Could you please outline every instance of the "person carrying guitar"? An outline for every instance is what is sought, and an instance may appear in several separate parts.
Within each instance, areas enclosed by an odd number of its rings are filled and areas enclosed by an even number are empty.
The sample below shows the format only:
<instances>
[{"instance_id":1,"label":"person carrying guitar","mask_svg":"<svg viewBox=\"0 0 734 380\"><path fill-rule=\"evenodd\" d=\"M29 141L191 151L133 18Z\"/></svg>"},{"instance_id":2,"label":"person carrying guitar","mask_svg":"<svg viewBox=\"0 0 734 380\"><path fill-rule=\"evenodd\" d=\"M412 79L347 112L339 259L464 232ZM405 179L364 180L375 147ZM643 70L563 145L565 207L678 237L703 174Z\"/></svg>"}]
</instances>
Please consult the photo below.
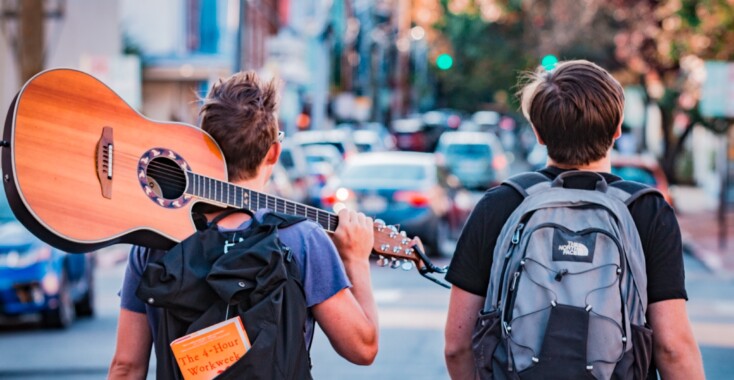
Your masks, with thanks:
<instances>
[{"instance_id":1,"label":"person carrying guitar","mask_svg":"<svg viewBox=\"0 0 734 380\"><path fill-rule=\"evenodd\" d=\"M368 365L374 361L378 350L378 323L377 310L372 290L369 259L374 239L373 220L361 213L345 209L338 213L339 224L331 239L318 224L309 220L279 230L279 238L293 253L300 270L308 312L304 328L305 340L310 347L316 321L338 354L355 364ZM217 82L204 100L200 112L202 129L207 132L216 140L226 159L229 182L257 191L263 190L280 155L281 148L276 111L276 84L272 81L263 83L254 72L240 72ZM121 303L118 325L116 350L109 369L109 379L146 378L151 351L158 319L155 309L136 297L135 292L139 284L151 250L147 248L133 246L120 293ZM221 229L245 229L250 222L250 215L243 213L232 213L217 223ZM222 211L207 210L206 218L210 220Z\"/></svg>"}]
</instances>

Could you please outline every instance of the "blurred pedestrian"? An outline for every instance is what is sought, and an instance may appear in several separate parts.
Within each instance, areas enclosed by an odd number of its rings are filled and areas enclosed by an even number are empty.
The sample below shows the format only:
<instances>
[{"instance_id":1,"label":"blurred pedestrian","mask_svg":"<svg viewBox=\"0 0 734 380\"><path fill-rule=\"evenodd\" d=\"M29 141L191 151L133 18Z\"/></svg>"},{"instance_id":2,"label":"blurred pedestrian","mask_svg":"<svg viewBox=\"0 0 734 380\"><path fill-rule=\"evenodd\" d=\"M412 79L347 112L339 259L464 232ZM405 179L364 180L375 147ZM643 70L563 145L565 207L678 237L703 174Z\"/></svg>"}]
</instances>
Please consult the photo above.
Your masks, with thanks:
<instances>
[{"instance_id":1,"label":"blurred pedestrian","mask_svg":"<svg viewBox=\"0 0 734 380\"><path fill-rule=\"evenodd\" d=\"M541 70L533 74L521 90L522 110L532 125L538 142L547 146L548 154L547 166L537 172L551 180L568 171L579 170L599 173L609 184L622 179L611 174L610 153L614 140L620 137L623 114L624 98L622 87L608 72L591 62L579 60L559 63L552 71ZM631 202L629 209L639 234L646 264L648 309L647 320L653 331L653 362L649 374L654 377L656 367L662 378L700 379L704 378L701 355L692 333L686 310L687 293L685 288L681 236L674 211L658 193L648 193ZM475 379L479 374L472 348L472 335L480 312L485 304L494 252L502 227L524 198L519 191L509 185L501 185L487 191L470 216L459 240L446 279L453 284L445 333L445 359L452 379ZM580 178L568 186L593 190L597 180ZM545 374L540 375L557 378L558 374ZM490 358L476 358L479 362L492 359ZM564 334L555 330L556 336Z\"/></svg>"},{"instance_id":2,"label":"blurred pedestrian","mask_svg":"<svg viewBox=\"0 0 734 380\"><path fill-rule=\"evenodd\" d=\"M306 323L302 330L309 347L314 333L314 324L318 323L337 352L351 362L363 365L371 364L378 350L378 324L376 308L371 286L369 258L373 244L373 221L361 213L343 209L338 215L339 223L331 240L317 223L306 221L279 230L279 238L293 253L299 267L308 311ZM229 182L256 191L263 191L281 152L276 112L276 86L274 82L263 83L253 72L240 72L215 84L203 102L201 112L201 128L216 140L226 159ZM133 246L120 293L121 303L118 325L116 350L110 368L109 379L146 378L152 345L166 350L168 342L154 342L161 319L161 309L151 306L136 297L135 293L153 249ZM234 213L221 220L218 225L229 230L246 229L251 222L249 214ZM209 221L223 210L204 207L203 211Z\"/></svg>"}]
</instances>

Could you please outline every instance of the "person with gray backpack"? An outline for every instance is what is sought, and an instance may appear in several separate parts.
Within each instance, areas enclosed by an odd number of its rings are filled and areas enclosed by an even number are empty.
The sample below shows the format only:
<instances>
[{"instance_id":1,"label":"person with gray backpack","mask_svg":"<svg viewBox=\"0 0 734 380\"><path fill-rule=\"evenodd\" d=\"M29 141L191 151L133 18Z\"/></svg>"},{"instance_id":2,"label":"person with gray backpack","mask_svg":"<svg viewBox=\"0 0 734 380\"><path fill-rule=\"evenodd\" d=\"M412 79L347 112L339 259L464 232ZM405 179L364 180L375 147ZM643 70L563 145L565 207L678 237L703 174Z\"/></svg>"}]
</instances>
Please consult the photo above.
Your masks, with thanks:
<instances>
[{"instance_id":1,"label":"person with gray backpack","mask_svg":"<svg viewBox=\"0 0 734 380\"><path fill-rule=\"evenodd\" d=\"M624 101L622 86L606 71L588 60L563 61L550 71L541 69L529 76L521 91L522 109L540 143L548 147L548 166L536 172L522 173L487 191L474 209L461 234L446 279L453 284L445 333L445 357L451 379L626 379L669 378L704 379L702 359L687 317L681 237L674 210L655 189L611 175L610 155L614 141L621 135Z\"/></svg>"}]
</instances>

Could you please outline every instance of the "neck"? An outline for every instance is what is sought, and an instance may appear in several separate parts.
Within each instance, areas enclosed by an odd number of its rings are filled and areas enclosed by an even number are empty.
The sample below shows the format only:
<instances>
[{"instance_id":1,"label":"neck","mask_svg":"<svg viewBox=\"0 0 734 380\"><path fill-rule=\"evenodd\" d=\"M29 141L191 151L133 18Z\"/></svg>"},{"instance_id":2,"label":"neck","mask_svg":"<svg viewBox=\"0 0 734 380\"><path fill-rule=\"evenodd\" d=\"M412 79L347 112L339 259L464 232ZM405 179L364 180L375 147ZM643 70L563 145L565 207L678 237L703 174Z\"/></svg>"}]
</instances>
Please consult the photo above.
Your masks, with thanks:
<instances>
[{"instance_id":1,"label":"neck","mask_svg":"<svg viewBox=\"0 0 734 380\"><path fill-rule=\"evenodd\" d=\"M263 192L267 183L267 178L262 178L262 174L249 179L230 182L234 185L259 192ZM236 228L243 224L246 221L250 219L250 215L243 213L235 213L226 217L219 222L218 225L225 228ZM223 211L205 214L208 220L211 220Z\"/></svg>"},{"instance_id":2,"label":"neck","mask_svg":"<svg viewBox=\"0 0 734 380\"><path fill-rule=\"evenodd\" d=\"M608 154L605 157L597 161L595 161L585 165L571 165L560 163L555 161L549 157L547 161L547 166L554 166L563 169L572 169L588 171L609 173L611 170L611 162Z\"/></svg>"}]
</instances>

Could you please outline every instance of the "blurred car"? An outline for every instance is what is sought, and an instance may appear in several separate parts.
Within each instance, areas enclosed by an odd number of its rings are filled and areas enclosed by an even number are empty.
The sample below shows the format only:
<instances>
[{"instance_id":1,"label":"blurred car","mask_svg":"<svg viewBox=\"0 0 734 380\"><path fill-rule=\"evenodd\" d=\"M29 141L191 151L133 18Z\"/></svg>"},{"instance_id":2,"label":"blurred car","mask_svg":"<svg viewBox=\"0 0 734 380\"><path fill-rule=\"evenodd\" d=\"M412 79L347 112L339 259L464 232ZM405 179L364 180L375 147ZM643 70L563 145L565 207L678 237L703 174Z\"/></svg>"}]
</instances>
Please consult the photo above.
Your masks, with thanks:
<instances>
[{"instance_id":1,"label":"blurred car","mask_svg":"<svg viewBox=\"0 0 734 380\"><path fill-rule=\"evenodd\" d=\"M25 317L40 316L42 324L46 327L57 328L67 328L77 316L91 316L94 312L94 274L95 258L93 253L83 254L69 254L54 248L40 240L27 230L15 217L7 201L4 190L0 187L0 315L8 320L21 320Z\"/></svg>"},{"instance_id":2,"label":"blurred car","mask_svg":"<svg viewBox=\"0 0 734 380\"><path fill-rule=\"evenodd\" d=\"M437 166L434 153L397 151L395 152L363 153L352 157L345 162L342 168L326 185L322 193L322 207L329 210L343 206L360 211L371 217L383 220L388 224L397 225L410 236L419 236L429 254L434 256L451 254L446 245L452 237L457 237L471 208L469 204L457 204L454 199L464 199L458 193L462 190L455 179L447 175Z\"/></svg>"},{"instance_id":3,"label":"blurred car","mask_svg":"<svg viewBox=\"0 0 734 380\"><path fill-rule=\"evenodd\" d=\"M391 127L395 140L396 148L403 151L408 151L427 152L429 148L429 143L423 129L423 121L417 117L413 117L409 118L397 119L391 122Z\"/></svg>"},{"instance_id":4,"label":"blurred car","mask_svg":"<svg viewBox=\"0 0 734 380\"><path fill-rule=\"evenodd\" d=\"M613 152L611 156L612 173L624 179L641 183L654 187L660 191L667 202L674 207L674 201L669 190L667 177L655 157L647 154L620 154Z\"/></svg>"},{"instance_id":5,"label":"blurred car","mask_svg":"<svg viewBox=\"0 0 734 380\"><path fill-rule=\"evenodd\" d=\"M498 184L508 177L509 170L508 159L500 142L494 134L485 132L473 132L453 131L444 133L439 140L436 152L439 164L445 166L449 172L456 176L463 186L470 189L478 189L483 190Z\"/></svg>"},{"instance_id":6,"label":"blurred car","mask_svg":"<svg viewBox=\"0 0 734 380\"><path fill-rule=\"evenodd\" d=\"M333 129L331 130L315 130L303 131L296 133L293 137L293 142L303 147L315 145L330 145L336 148L344 159L359 152L353 141L350 131L345 129Z\"/></svg>"},{"instance_id":7,"label":"blurred car","mask_svg":"<svg viewBox=\"0 0 734 380\"><path fill-rule=\"evenodd\" d=\"M501 117L500 113L493 111L478 111L473 114L471 118L472 124L466 124L473 128L477 131L487 131L496 132L500 125Z\"/></svg>"},{"instance_id":8,"label":"blurred car","mask_svg":"<svg viewBox=\"0 0 734 380\"><path fill-rule=\"evenodd\" d=\"M641 183L654 187L660 191L667 202L674 207L674 201L668 187L667 177L654 156L647 154L621 154L613 150L610 156L612 173L624 179ZM547 149L545 145L537 144L529 153L527 160L531 170L537 170L545 167L547 159Z\"/></svg>"},{"instance_id":9,"label":"blurred car","mask_svg":"<svg viewBox=\"0 0 734 380\"><path fill-rule=\"evenodd\" d=\"M426 112L422 117L423 127L422 127L426 140L426 146L425 150L432 152L434 151L440 137L444 132L456 130L460 125L462 121L462 114L458 111L451 109L443 108Z\"/></svg>"},{"instance_id":10,"label":"blurred car","mask_svg":"<svg viewBox=\"0 0 734 380\"><path fill-rule=\"evenodd\" d=\"M287 138L283 141L281 154L278 161L282 166L290 182L289 186L277 183L278 178L271 177L271 181L275 179L273 186L280 187L282 192L290 195L282 195L283 197L296 202L303 203L307 203L308 189L311 181L309 177L306 157L301 146L293 142L291 138ZM277 177L280 173L274 173ZM275 187L272 191L278 191Z\"/></svg>"},{"instance_id":11,"label":"blurred car","mask_svg":"<svg viewBox=\"0 0 734 380\"><path fill-rule=\"evenodd\" d=\"M360 152L384 150L395 150L395 138L390 132L384 124L377 122L360 122L358 123L341 123L337 125L336 129L341 129L348 130L352 135L353 140L357 148Z\"/></svg>"},{"instance_id":12,"label":"blurred car","mask_svg":"<svg viewBox=\"0 0 734 380\"><path fill-rule=\"evenodd\" d=\"M352 132L354 142L360 152L374 152L391 150L394 146L392 139L385 139L378 134L378 132L371 130L357 130Z\"/></svg>"},{"instance_id":13,"label":"blurred car","mask_svg":"<svg viewBox=\"0 0 734 380\"><path fill-rule=\"evenodd\" d=\"M526 157L526 160L529 165L530 169L534 171L544 168L547 164L548 155L547 150L547 146L536 142L529 151Z\"/></svg>"},{"instance_id":14,"label":"blurred car","mask_svg":"<svg viewBox=\"0 0 734 380\"><path fill-rule=\"evenodd\" d=\"M309 204L315 205L319 204L321 191L328 180L342 164L343 159L339 151L333 145L322 145L318 144L304 147L304 151L310 178L308 190L308 200Z\"/></svg>"},{"instance_id":15,"label":"blurred car","mask_svg":"<svg viewBox=\"0 0 734 380\"><path fill-rule=\"evenodd\" d=\"M265 190L266 194L274 195L286 199L299 202L302 202L306 200L306 187L297 187L297 184L292 181L291 180L286 169L279 160L273 167L270 179L266 185Z\"/></svg>"}]
</instances>

